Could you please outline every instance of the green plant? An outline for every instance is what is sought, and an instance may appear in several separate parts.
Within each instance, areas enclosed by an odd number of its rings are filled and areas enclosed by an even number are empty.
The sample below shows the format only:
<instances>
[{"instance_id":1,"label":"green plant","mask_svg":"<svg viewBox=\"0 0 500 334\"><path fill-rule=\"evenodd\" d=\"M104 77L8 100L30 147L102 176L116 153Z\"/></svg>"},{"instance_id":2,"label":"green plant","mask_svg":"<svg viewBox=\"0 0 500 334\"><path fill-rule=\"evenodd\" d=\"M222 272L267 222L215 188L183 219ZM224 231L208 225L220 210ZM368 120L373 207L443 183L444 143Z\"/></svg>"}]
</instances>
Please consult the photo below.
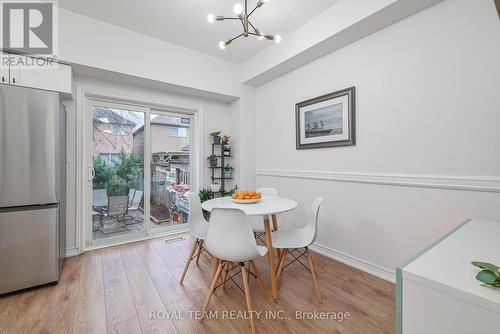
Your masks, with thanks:
<instances>
[{"instance_id":1,"label":"green plant","mask_svg":"<svg viewBox=\"0 0 500 334\"><path fill-rule=\"evenodd\" d=\"M500 288L500 267L497 266L490 263L484 262L479 262L475 261L470 263L474 264L473 265L481 269L483 269L476 275L476 279L483 283L482 285L496 288Z\"/></svg>"},{"instance_id":2,"label":"green plant","mask_svg":"<svg viewBox=\"0 0 500 334\"><path fill-rule=\"evenodd\" d=\"M107 182L106 187L109 196L119 196L126 195L127 193L127 184L126 180L122 179L122 178L115 174L116 175L113 175L111 179Z\"/></svg>"},{"instance_id":3,"label":"green plant","mask_svg":"<svg viewBox=\"0 0 500 334\"><path fill-rule=\"evenodd\" d=\"M93 181L93 189L108 189L108 196L113 196L126 195L129 188L138 188L139 184L139 180L142 170L142 159L139 157L122 150L116 163L110 164L106 164L99 155L93 158L93 166L95 173Z\"/></svg>"},{"instance_id":4,"label":"green plant","mask_svg":"<svg viewBox=\"0 0 500 334\"><path fill-rule=\"evenodd\" d=\"M93 179L93 189L107 189L107 182L112 179L116 172L115 168L111 165L106 165L100 156L94 156L93 159L93 168L95 172L95 175Z\"/></svg>"},{"instance_id":5,"label":"green plant","mask_svg":"<svg viewBox=\"0 0 500 334\"><path fill-rule=\"evenodd\" d=\"M232 165L228 164L226 164L226 166L224 168L225 171L232 171L234 169Z\"/></svg>"},{"instance_id":6,"label":"green plant","mask_svg":"<svg viewBox=\"0 0 500 334\"><path fill-rule=\"evenodd\" d=\"M211 190L207 188L204 188L199 190L199 194L200 200L202 203L206 201L211 199L212 198L212 194Z\"/></svg>"}]
</instances>

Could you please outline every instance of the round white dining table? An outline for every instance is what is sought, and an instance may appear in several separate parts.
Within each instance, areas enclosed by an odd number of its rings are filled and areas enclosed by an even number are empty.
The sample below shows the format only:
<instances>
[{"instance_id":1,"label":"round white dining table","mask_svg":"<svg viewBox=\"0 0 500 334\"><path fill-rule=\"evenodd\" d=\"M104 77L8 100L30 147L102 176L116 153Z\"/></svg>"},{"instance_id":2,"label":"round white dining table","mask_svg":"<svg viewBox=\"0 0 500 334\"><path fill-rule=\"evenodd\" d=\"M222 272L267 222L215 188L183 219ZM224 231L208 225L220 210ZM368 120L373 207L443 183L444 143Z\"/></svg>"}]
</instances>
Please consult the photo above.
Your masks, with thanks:
<instances>
[{"instance_id":1,"label":"round white dining table","mask_svg":"<svg viewBox=\"0 0 500 334\"><path fill-rule=\"evenodd\" d=\"M259 202L244 204L233 202L230 197L219 197L203 202L202 205L203 209L210 212L213 208L220 208L241 209L247 216L270 215L290 211L297 207L297 202L291 199L280 197L263 197Z\"/></svg>"},{"instance_id":2,"label":"round white dining table","mask_svg":"<svg viewBox=\"0 0 500 334\"><path fill-rule=\"evenodd\" d=\"M263 197L259 202L244 204L233 202L230 197L222 197L209 200L202 203L202 208L210 213L213 208L220 208L239 209L249 216L263 216L266 241L266 245L268 249L268 260L272 294L273 299L277 302L279 298L276 275L277 274L274 262L274 258L269 217L271 214L273 225L273 229L274 231L278 230L278 224L276 214L291 211L297 207L297 202L291 199L280 197ZM215 258L212 271L212 280L220 260ZM279 257L282 252L278 252Z\"/></svg>"}]
</instances>

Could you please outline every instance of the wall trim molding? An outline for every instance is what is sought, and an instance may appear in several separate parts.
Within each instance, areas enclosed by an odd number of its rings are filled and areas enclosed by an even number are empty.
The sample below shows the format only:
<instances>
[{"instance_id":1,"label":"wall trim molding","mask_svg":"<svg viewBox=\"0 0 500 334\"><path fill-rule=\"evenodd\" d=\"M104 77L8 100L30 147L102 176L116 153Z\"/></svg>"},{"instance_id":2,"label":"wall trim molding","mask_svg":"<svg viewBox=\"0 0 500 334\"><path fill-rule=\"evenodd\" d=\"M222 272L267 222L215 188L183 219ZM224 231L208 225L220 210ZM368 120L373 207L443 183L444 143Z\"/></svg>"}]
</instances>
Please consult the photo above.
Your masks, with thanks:
<instances>
[{"instance_id":1,"label":"wall trim molding","mask_svg":"<svg viewBox=\"0 0 500 334\"><path fill-rule=\"evenodd\" d=\"M383 185L427 188L468 191L489 192L500 193L500 178L491 176L432 175L420 174L394 174L372 173L354 173L330 171L314 171L292 170L268 169L256 169L256 175L259 176L293 178L355 183Z\"/></svg>"},{"instance_id":2,"label":"wall trim molding","mask_svg":"<svg viewBox=\"0 0 500 334\"><path fill-rule=\"evenodd\" d=\"M315 243L309 247L311 250L316 252L327 257L338 261L372 275L394 284L396 283L396 274L395 270L391 270L342 252L321 244Z\"/></svg>"}]
</instances>

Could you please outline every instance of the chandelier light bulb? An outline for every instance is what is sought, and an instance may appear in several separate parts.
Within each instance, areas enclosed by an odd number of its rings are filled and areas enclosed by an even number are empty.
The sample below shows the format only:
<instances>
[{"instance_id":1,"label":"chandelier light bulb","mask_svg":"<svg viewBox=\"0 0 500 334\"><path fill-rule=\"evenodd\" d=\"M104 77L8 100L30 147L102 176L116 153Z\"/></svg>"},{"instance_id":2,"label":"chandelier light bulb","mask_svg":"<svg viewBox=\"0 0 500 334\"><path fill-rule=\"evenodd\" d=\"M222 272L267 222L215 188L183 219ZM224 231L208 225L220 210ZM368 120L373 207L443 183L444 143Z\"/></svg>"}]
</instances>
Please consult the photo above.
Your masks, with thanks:
<instances>
[{"instance_id":1,"label":"chandelier light bulb","mask_svg":"<svg viewBox=\"0 0 500 334\"><path fill-rule=\"evenodd\" d=\"M241 4L237 3L233 6L233 12L237 15L238 15L242 14L243 10L243 8Z\"/></svg>"},{"instance_id":2,"label":"chandelier light bulb","mask_svg":"<svg viewBox=\"0 0 500 334\"><path fill-rule=\"evenodd\" d=\"M219 44L219 48L223 50L226 48L226 43L224 41L220 41Z\"/></svg>"},{"instance_id":3,"label":"chandelier light bulb","mask_svg":"<svg viewBox=\"0 0 500 334\"><path fill-rule=\"evenodd\" d=\"M262 0L263 3L265 3L269 2L269 0Z\"/></svg>"},{"instance_id":4,"label":"chandelier light bulb","mask_svg":"<svg viewBox=\"0 0 500 334\"><path fill-rule=\"evenodd\" d=\"M274 35L274 40L276 44L281 42L282 39L280 35L276 35L275 37Z\"/></svg>"},{"instance_id":5,"label":"chandelier light bulb","mask_svg":"<svg viewBox=\"0 0 500 334\"><path fill-rule=\"evenodd\" d=\"M208 22L210 23L214 23L215 19L215 18L214 14L208 14L207 19Z\"/></svg>"},{"instance_id":6,"label":"chandelier light bulb","mask_svg":"<svg viewBox=\"0 0 500 334\"><path fill-rule=\"evenodd\" d=\"M265 35L265 34L261 32L257 38L259 39L257 40L263 40Z\"/></svg>"}]
</instances>

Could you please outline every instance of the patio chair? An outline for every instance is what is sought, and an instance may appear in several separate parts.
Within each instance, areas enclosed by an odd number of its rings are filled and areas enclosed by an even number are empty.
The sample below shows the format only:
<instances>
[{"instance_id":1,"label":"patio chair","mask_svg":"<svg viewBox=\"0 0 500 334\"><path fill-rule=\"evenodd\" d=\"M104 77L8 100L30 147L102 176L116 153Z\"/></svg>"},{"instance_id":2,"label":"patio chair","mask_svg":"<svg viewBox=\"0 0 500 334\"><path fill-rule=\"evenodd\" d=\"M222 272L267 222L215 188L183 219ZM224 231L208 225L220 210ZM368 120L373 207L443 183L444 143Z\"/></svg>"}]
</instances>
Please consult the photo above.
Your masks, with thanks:
<instances>
[{"instance_id":1,"label":"patio chair","mask_svg":"<svg viewBox=\"0 0 500 334\"><path fill-rule=\"evenodd\" d=\"M143 191L139 190L134 190L134 193L131 200L129 192L129 203L128 210L131 211L138 210L140 205L140 203L142 200L143 195Z\"/></svg>"},{"instance_id":2,"label":"patio chair","mask_svg":"<svg viewBox=\"0 0 500 334\"><path fill-rule=\"evenodd\" d=\"M128 198L129 204L129 208L133 200L136 190L137 189L129 189Z\"/></svg>"},{"instance_id":3,"label":"patio chair","mask_svg":"<svg viewBox=\"0 0 500 334\"><path fill-rule=\"evenodd\" d=\"M125 218L128 212L128 196L112 196L108 198L108 207L102 210L103 214L104 222L107 222L108 219L115 218L115 221L125 223L126 219ZM108 232L103 230L105 224L101 224L101 228L102 232L106 234L119 232L128 230L127 229L124 223L123 228L116 231Z\"/></svg>"},{"instance_id":4,"label":"patio chair","mask_svg":"<svg viewBox=\"0 0 500 334\"><path fill-rule=\"evenodd\" d=\"M134 189L133 195L131 200L130 191L129 192L128 200L129 198L128 207L128 212L134 212L134 215L128 214L125 223L127 225L129 225L143 222L143 218L138 218L135 214L135 210L136 212L139 208L140 204L142 200L143 195L143 191Z\"/></svg>"},{"instance_id":5,"label":"patio chair","mask_svg":"<svg viewBox=\"0 0 500 334\"><path fill-rule=\"evenodd\" d=\"M106 207L108 203L107 189L93 189L92 194L92 215L93 221L96 216L98 216L99 222L99 226L97 227L102 227L102 223L103 211Z\"/></svg>"},{"instance_id":6,"label":"patio chair","mask_svg":"<svg viewBox=\"0 0 500 334\"><path fill-rule=\"evenodd\" d=\"M93 189L92 196L92 203L93 207L97 208L101 208L105 207L108 203L107 189Z\"/></svg>"}]
</instances>

